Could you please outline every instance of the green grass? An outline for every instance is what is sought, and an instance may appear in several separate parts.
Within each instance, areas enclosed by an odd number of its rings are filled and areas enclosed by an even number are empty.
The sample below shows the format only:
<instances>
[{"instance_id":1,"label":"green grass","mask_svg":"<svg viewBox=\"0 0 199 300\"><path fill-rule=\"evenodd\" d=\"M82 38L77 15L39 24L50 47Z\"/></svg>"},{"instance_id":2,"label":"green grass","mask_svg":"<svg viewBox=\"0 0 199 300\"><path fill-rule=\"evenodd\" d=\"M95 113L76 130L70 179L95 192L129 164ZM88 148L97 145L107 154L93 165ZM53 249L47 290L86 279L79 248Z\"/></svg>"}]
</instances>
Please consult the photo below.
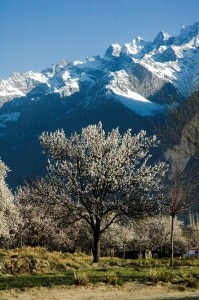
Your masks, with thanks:
<instances>
[{"instance_id":1,"label":"green grass","mask_svg":"<svg viewBox=\"0 0 199 300\"><path fill-rule=\"evenodd\" d=\"M55 272L50 274L18 275L11 276L9 275L2 275L0 278L0 290L14 288L23 289L42 286L49 287L59 285L81 285L86 286L90 284L94 284L98 282L103 282L107 284L114 285L121 285L128 281L151 282L154 284L158 283L159 281L176 283L174 284L183 287L197 288L198 284L198 280L195 275L188 272L182 274L182 270L181 268L177 270L172 269L152 268L143 268L139 270L135 270L134 268L128 268L122 267L120 268L92 269L73 271L69 270L64 272L58 273Z\"/></svg>"},{"instance_id":2,"label":"green grass","mask_svg":"<svg viewBox=\"0 0 199 300\"><path fill-rule=\"evenodd\" d=\"M81 270L73 272L71 271L66 271L62 273L45 274L23 275L16 275L12 276L8 275L2 275L0 278L0 290L5 289L15 288L22 289L34 287L44 286L49 287L56 285L81 285L86 286L90 283L94 284L98 282L103 282L112 285L121 285L125 282L131 280L137 280L140 276L132 270L127 270L123 269L119 270L116 270L113 268L106 270L94 270L90 269L82 271Z\"/></svg>"},{"instance_id":3,"label":"green grass","mask_svg":"<svg viewBox=\"0 0 199 300\"><path fill-rule=\"evenodd\" d=\"M92 257L81 253L75 253L73 254L57 252L49 252L42 248L29 248L21 248L8 251L4 250L0 250L1 273L0 280L0 289L5 289L16 288L23 289L33 287L45 286L50 287L56 285L71 285L76 284L85 286L99 282L103 282L110 285L121 285L127 281L150 282L153 284L160 282L170 282L181 288L198 288L199 260L174 260L174 268L169 268L169 259L146 259L128 260L116 258L101 258L100 264L92 264Z\"/></svg>"},{"instance_id":4,"label":"green grass","mask_svg":"<svg viewBox=\"0 0 199 300\"><path fill-rule=\"evenodd\" d=\"M13 288L23 289L42 286L49 287L56 285L70 285L74 283L74 277L72 272L70 273L67 272L66 274L53 274L49 275L47 274L29 275L11 276L7 276L5 275L0 277L0 290L8 289Z\"/></svg>"}]
</instances>

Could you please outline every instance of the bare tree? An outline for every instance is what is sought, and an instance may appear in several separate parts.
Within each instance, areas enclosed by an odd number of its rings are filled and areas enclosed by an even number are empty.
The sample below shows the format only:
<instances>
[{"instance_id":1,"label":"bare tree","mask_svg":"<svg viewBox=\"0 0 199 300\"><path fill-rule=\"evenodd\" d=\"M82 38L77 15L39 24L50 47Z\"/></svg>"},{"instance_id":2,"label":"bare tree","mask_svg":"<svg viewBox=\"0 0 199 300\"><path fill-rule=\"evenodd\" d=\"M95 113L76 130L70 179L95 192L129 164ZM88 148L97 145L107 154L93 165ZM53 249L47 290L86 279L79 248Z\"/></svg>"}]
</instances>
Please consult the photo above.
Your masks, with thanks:
<instances>
[{"instance_id":1,"label":"bare tree","mask_svg":"<svg viewBox=\"0 0 199 300\"><path fill-rule=\"evenodd\" d=\"M171 217L171 259L170 263L173 267L173 228L174 220L177 214L190 208L198 202L197 195L197 189L199 189L198 180L199 146L199 104L199 92L195 92L187 99L181 99L177 102L175 104L173 108L168 110L165 117L165 124L159 128L158 132L167 149L165 155L171 163L173 175L168 186L167 198L167 202L169 209L169 213ZM187 173L186 170L191 168L193 169Z\"/></svg>"},{"instance_id":2,"label":"bare tree","mask_svg":"<svg viewBox=\"0 0 199 300\"><path fill-rule=\"evenodd\" d=\"M166 204L168 208L170 216L171 216L171 251L170 266L173 267L173 255L174 251L173 250L174 238L173 234L174 230L174 221L178 213L185 211L189 209L198 203L199 203L199 198L198 200L197 194L199 186L199 179L198 175L194 174L193 176L190 172L190 174L179 173L176 171L173 175L168 185L168 190L166 196Z\"/></svg>"},{"instance_id":3,"label":"bare tree","mask_svg":"<svg viewBox=\"0 0 199 300\"><path fill-rule=\"evenodd\" d=\"M43 133L40 137L41 144L45 149L50 158L48 169L49 170L48 179L56 190L55 202L63 208L66 214L64 222L66 222L70 216L85 220L91 229L93 236L93 262L99 262L100 254L100 239L103 232L123 214L127 213L129 208L131 208L131 213L135 214L151 205L152 199L151 192L157 192L160 188L161 180L165 173L166 167L165 163L160 162L151 166L149 163L150 156L149 149L158 145L156 136L146 137L146 132L142 131L132 137L130 129L122 137L116 128L106 135L100 122L98 125L91 125L83 129L81 134L74 134L68 139L63 130L59 130L54 133ZM48 190L48 194L47 198L50 199Z\"/></svg>"}]
</instances>

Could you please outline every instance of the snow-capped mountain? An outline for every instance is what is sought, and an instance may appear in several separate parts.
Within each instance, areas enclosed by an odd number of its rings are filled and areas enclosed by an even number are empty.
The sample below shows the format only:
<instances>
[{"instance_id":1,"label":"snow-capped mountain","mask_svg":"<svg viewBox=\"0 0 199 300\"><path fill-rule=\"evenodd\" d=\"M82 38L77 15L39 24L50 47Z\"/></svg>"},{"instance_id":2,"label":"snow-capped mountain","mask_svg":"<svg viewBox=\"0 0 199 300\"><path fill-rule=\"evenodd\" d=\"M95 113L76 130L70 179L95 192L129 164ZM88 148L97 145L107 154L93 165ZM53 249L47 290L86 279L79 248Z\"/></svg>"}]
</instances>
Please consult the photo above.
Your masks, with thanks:
<instances>
[{"instance_id":1,"label":"snow-capped mountain","mask_svg":"<svg viewBox=\"0 0 199 300\"><path fill-rule=\"evenodd\" d=\"M118 95L124 98L122 102L125 106L125 98L127 98L127 106L136 111L133 104L129 106L129 100L142 102L146 102L146 111L151 112L146 98L150 98L167 83L171 83L182 97L186 97L199 87L198 77L199 45L199 21L191 26L184 26L178 37L172 37L168 34L164 32L159 32L153 42L147 42L140 38L136 38L130 43L122 46L114 44L107 49L103 58L98 56L90 58L83 62L78 61L70 62L63 60L58 64L40 72L14 73L6 80L0 80L0 97L1 105L7 101L15 98L29 95L33 98L39 92L45 94L59 93L61 97L66 97L78 92L82 91L88 95L91 90L102 83L104 92L109 92L117 98ZM161 109L159 106L155 107L153 106L152 111ZM154 99L155 102L160 102L160 99Z\"/></svg>"},{"instance_id":2,"label":"snow-capped mountain","mask_svg":"<svg viewBox=\"0 0 199 300\"><path fill-rule=\"evenodd\" d=\"M80 130L81 127L101 120L107 130L117 126L124 130L128 127L133 127L135 131L141 128L153 130L147 119L153 118L153 122L160 120L165 108L175 106L176 99L185 99L195 91L199 91L199 22L189 26L183 26L178 37L173 37L163 31L159 32L152 42L148 42L139 37L124 45L112 44L105 52L104 57L94 56L83 61L77 61L69 62L65 60L40 72L13 73L7 80L0 79L0 155L14 172L18 168L19 178L33 173L28 173L24 166L19 165L24 159L28 162L29 155L34 156L28 168L36 175L38 169L40 174L41 157L36 163L35 153L39 156L40 148L38 142L38 135L45 130L55 130L61 126L69 131Z\"/></svg>"}]
</instances>

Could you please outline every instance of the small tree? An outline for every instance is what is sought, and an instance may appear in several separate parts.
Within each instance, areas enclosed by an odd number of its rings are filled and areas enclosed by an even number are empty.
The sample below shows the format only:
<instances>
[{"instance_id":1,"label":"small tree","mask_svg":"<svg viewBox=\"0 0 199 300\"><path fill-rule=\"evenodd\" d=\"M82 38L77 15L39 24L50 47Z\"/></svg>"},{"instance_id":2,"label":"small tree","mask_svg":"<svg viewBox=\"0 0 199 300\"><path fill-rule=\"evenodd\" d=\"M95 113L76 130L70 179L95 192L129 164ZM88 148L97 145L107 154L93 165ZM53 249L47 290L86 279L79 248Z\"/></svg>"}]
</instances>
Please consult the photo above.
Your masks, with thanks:
<instances>
[{"instance_id":1,"label":"small tree","mask_svg":"<svg viewBox=\"0 0 199 300\"><path fill-rule=\"evenodd\" d=\"M173 267L173 226L175 217L180 212L189 209L198 202L197 197L197 189L199 189L198 182L198 169L199 147L198 130L199 126L199 93L195 92L186 100L182 99L177 103L175 108L168 110L165 119L165 125L161 125L161 129L158 130L160 136L168 149L166 153L167 158L171 161L174 175L173 175L168 186L167 201L171 218L171 259L170 263ZM190 159L193 166L192 175L185 174L185 167L190 168L188 164Z\"/></svg>"},{"instance_id":2,"label":"small tree","mask_svg":"<svg viewBox=\"0 0 199 300\"><path fill-rule=\"evenodd\" d=\"M57 189L56 200L69 211L66 217L72 215L78 219L84 219L91 228L93 236L93 262L99 262L100 252L100 238L102 233L123 214L126 214L131 207L131 213L136 214L147 207L150 202L149 196L152 191L157 192L160 188L161 179L165 172L166 168L165 163L160 162L152 166L148 164L150 157L149 152L149 148L157 146L158 142L155 136L146 137L146 131L141 131L132 137L130 129L122 137L119 133L118 129L114 129L106 136L101 123L97 125L91 125L83 129L81 134L74 134L68 139L63 130L59 130L54 133L43 133L40 137L41 144L46 150L50 158L48 169L49 173L48 178Z\"/></svg>"},{"instance_id":3,"label":"small tree","mask_svg":"<svg viewBox=\"0 0 199 300\"><path fill-rule=\"evenodd\" d=\"M15 231L18 223L19 223L20 219L19 218L19 214L14 203L14 198L5 181L5 179L9 170L7 166L0 160L0 237L2 241L10 240L12 235Z\"/></svg>"},{"instance_id":4,"label":"small tree","mask_svg":"<svg viewBox=\"0 0 199 300\"><path fill-rule=\"evenodd\" d=\"M111 224L109 228L102 234L102 243L101 243L107 255L108 251L106 250L109 250L110 257L116 251L122 252L122 257L125 258L126 252L127 247L129 246L133 239L134 235L134 229L132 224L129 220L125 220L125 222L119 221L121 222Z\"/></svg>"},{"instance_id":5,"label":"small tree","mask_svg":"<svg viewBox=\"0 0 199 300\"><path fill-rule=\"evenodd\" d=\"M134 228L133 226L134 235L133 244L134 248L138 250L143 251L149 250L155 253L162 255L169 254L170 250L170 241L171 231L170 226L171 222L169 216L165 216L157 215L159 216L148 217L134 222ZM176 252L184 252L186 245L186 240L183 234L183 223L176 219L174 223L173 231L174 237L174 248Z\"/></svg>"},{"instance_id":6,"label":"small tree","mask_svg":"<svg viewBox=\"0 0 199 300\"><path fill-rule=\"evenodd\" d=\"M15 196L15 200L23 222L18 231L16 238L16 244L23 246L41 246L51 250L73 251L76 245L76 241L78 237L78 233L80 230L80 226L78 222L72 226L64 226L62 219L62 214L64 213L60 206L58 207L56 203L52 202L49 209L49 203L46 197L50 195L51 201L54 199L52 195L56 195L56 191L52 189L49 183L42 179L36 179L38 180L26 182L26 183L23 187L19 187ZM42 199L43 196L46 200Z\"/></svg>"},{"instance_id":7,"label":"small tree","mask_svg":"<svg viewBox=\"0 0 199 300\"><path fill-rule=\"evenodd\" d=\"M173 232L174 234L174 221L178 213L188 210L199 202L197 195L198 190L199 186L199 179L198 174L194 174L194 176L190 174L179 173L176 171L173 175L168 186L168 190L166 198L166 203L168 207L170 216L171 216L171 253L170 266L173 267L174 239Z\"/></svg>"}]
</instances>

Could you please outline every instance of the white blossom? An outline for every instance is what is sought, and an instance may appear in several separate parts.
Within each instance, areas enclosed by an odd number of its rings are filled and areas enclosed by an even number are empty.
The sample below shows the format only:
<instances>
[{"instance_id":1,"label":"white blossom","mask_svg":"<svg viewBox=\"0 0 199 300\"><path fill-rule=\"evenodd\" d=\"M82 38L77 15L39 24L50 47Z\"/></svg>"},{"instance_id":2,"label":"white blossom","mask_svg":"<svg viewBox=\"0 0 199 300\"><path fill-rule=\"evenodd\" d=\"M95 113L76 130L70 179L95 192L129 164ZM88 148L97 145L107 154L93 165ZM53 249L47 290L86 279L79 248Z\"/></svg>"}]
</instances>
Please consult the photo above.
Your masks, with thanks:
<instances>
[{"instance_id":1,"label":"white blossom","mask_svg":"<svg viewBox=\"0 0 199 300\"><path fill-rule=\"evenodd\" d=\"M16 228L17 225L19 221L19 215L17 211L16 207L14 203L14 197L10 190L9 189L5 181L5 178L9 170L5 164L0 160L0 236L1 240L7 238L5 239L9 239L11 236L11 231L13 232Z\"/></svg>"}]
</instances>

